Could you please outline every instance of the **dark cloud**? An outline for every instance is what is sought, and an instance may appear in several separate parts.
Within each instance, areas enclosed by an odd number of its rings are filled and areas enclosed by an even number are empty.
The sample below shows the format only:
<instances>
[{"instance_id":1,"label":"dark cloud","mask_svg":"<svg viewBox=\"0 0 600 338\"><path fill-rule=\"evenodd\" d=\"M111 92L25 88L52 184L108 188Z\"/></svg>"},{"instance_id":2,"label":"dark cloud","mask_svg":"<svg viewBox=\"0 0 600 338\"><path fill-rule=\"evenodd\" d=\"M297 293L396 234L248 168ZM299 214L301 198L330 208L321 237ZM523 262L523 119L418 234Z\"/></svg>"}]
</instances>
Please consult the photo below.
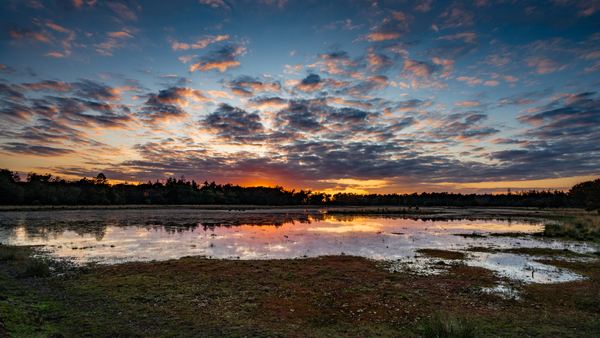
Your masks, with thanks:
<instances>
[{"instance_id":1,"label":"dark cloud","mask_svg":"<svg viewBox=\"0 0 600 338\"><path fill-rule=\"evenodd\" d=\"M268 92L272 91L277 92L282 92L281 84L277 82L263 82L251 77L247 76L241 76L236 79L232 81L226 83L225 86L229 88L233 94L240 96L254 96L256 92Z\"/></svg>"},{"instance_id":2,"label":"dark cloud","mask_svg":"<svg viewBox=\"0 0 600 338\"><path fill-rule=\"evenodd\" d=\"M488 119L488 115L478 112L470 112L465 113L453 114L440 119L435 128L431 129L428 133L431 137L442 139L455 139L459 140L472 139L482 139L491 136L500 132L498 129L480 124Z\"/></svg>"},{"instance_id":3,"label":"dark cloud","mask_svg":"<svg viewBox=\"0 0 600 338\"><path fill-rule=\"evenodd\" d=\"M254 141L265 138L261 136L264 130L260 116L255 113L249 113L239 108L235 108L229 105L222 103L215 111L201 120L201 124L210 131L217 134L222 139L245 143L249 140Z\"/></svg>"},{"instance_id":4,"label":"dark cloud","mask_svg":"<svg viewBox=\"0 0 600 338\"><path fill-rule=\"evenodd\" d=\"M88 99L102 100L117 101L121 99L121 93L116 89L106 85L89 80L85 80L79 83L75 83L74 87L78 88L74 92L74 94L80 97Z\"/></svg>"},{"instance_id":5,"label":"dark cloud","mask_svg":"<svg viewBox=\"0 0 600 338\"><path fill-rule=\"evenodd\" d=\"M29 156L54 157L59 157L64 156L71 155L75 153L75 151L71 149L59 148L37 145L32 145L24 143L12 142L8 142L0 145L0 149L6 152L14 154Z\"/></svg>"},{"instance_id":6,"label":"dark cloud","mask_svg":"<svg viewBox=\"0 0 600 338\"><path fill-rule=\"evenodd\" d=\"M12 86L1 83L0 84L0 95L3 96L8 99L17 101L21 101L25 99L25 95L24 95L19 91L14 89Z\"/></svg>"},{"instance_id":7,"label":"dark cloud","mask_svg":"<svg viewBox=\"0 0 600 338\"><path fill-rule=\"evenodd\" d=\"M236 67L240 65L240 63L236 57L245 51L245 47L239 46L225 46L206 55L202 57L190 67L190 72L199 71L207 71L212 69L216 69L223 72L228 68Z\"/></svg>"},{"instance_id":8,"label":"dark cloud","mask_svg":"<svg viewBox=\"0 0 600 338\"><path fill-rule=\"evenodd\" d=\"M371 28L373 32L368 34L365 38L369 41L375 42L380 41L393 40L398 39L405 36L409 29L410 25L414 19L414 16L406 13L393 11L392 15L384 20L380 25Z\"/></svg>"},{"instance_id":9,"label":"dark cloud","mask_svg":"<svg viewBox=\"0 0 600 338\"><path fill-rule=\"evenodd\" d=\"M183 87L170 87L159 91L157 95L152 93L145 96L147 99L143 107L139 110L144 122L152 125L161 123L180 122L188 119L190 115L182 108L187 106L191 102L203 102L201 103L213 102L201 91Z\"/></svg>"},{"instance_id":10,"label":"dark cloud","mask_svg":"<svg viewBox=\"0 0 600 338\"><path fill-rule=\"evenodd\" d=\"M312 92L320 89L323 87L324 83L318 74L310 74L299 83L296 86L297 89L304 92Z\"/></svg>"},{"instance_id":11,"label":"dark cloud","mask_svg":"<svg viewBox=\"0 0 600 338\"><path fill-rule=\"evenodd\" d=\"M10 101L0 100L0 118L6 123L8 122L20 124L30 120L34 113L30 108L24 105L15 103Z\"/></svg>"},{"instance_id":12,"label":"dark cloud","mask_svg":"<svg viewBox=\"0 0 600 338\"><path fill-rule=\"evenodd\" d=\"M508 96L500 98L500 103L497 105L500 107L507 105L523 105L532 104L537 102L541 99L547 98L548 96L552 95L554 91L551 87L546 88L546 89L538 91L533 91L522 93L515 94Z\"/></svg>"},{"instance_id":13,"label":"dark cloud","mask_svg":"<svg viewBox=\"0 0 600 338\"><path fill-rule=\"evenodd\" d=\"M282 98L278 97L265 97L263 98L257 98L249 100L248 105L249 108L266 108L279 109L287 105L288 101Z\"/></svg>"},{"instance_id":14,"label":"dark cloud","mask_svg":"<svg viewBox=\"0 0 600 338\"><path fill-rule=\"evenodd\" d=\"M290 106L277 112L277 120L283 128L294 131L307 132L317 132L323 129L321 122L320 122L325 112L326 106L320 101L316 102L302 101L291 101ZM315 79L320 80L317 75Z\"/></svg>"},{"instance_id":15,"label":"dark cloud","mask_svg":"<svg viewBox=\"0 0 600 338\"><path fill-rule=\"evenodd\" d=\"M582 93L565 98L566 103L562 106L558 108L547 110L531 115L522 115L517 118L520 122L532 124L537 128L528 130L527 134L531 136L543 139L568 139L571 143L576 139L585 138L581 141L586 142L593 138L600 136L600 99L593 99L594 93Z\"/></svg>"}]
</instances>

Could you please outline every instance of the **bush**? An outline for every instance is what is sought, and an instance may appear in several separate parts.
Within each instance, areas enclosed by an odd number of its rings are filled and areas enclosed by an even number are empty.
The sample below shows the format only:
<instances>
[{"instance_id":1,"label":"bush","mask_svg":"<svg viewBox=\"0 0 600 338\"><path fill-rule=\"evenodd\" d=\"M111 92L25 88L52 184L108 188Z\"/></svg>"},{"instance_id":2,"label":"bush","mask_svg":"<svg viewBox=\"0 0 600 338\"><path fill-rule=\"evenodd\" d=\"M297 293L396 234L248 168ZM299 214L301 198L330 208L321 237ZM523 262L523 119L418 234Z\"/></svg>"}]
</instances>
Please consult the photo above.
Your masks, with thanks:
<instances>
[{"instance_id":1,"label":"bush","mask_svg":"<svg viewBox=\"0 0 600 338\"><path fill-rule=\"evenodd\" d=\"M32 277L45 277L50 275L50 269L48 263L45 259L31 258L27 260L25 268L25 275Z\"/></svg>"},{"instance_id":2,"label":"bush","mask_svg":"<svg viewBox=\"0 0 600 338\"><path fill-rule=\"evenodd\" d=\"M477 327L472 323L465 319L461 319L443 312L439 312L431 315L425 322L423 325L424 336L434 338L442 338L446 337L450 338L454 337L459 338L466 338L477 337Z\"/></svg>"}]
</instances>

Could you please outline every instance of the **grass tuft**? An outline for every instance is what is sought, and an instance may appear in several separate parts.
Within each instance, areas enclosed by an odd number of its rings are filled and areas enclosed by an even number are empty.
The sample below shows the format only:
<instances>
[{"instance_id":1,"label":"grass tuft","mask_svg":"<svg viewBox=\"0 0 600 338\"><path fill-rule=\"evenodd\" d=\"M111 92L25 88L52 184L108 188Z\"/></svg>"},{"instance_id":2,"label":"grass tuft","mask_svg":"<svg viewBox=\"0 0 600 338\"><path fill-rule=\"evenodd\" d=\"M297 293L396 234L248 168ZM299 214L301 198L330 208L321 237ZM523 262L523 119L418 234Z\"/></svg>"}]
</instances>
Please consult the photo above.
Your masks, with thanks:
<instances>
[{"instance_id":1,"label":"grass tuft","mask_svg":"<svg viewBox=\"0 0 600 338\"><path fill-rule=\"evenodd\" d=\"M423 325L424 336L430 338L469 338L478 337L477 328L473 323L465 319L460 319L455 316L442 312L432 314Z\"/></svg>"},{"instance_id":2,"label":"grass tuft","mask_svg":"<svg viewBox=\"0 0 600 338\"><path fill-rule=\"evenodd\" d=\"M25 266L25 270L24 275L32 277L46 277L50 275L50 268L47 261L45 259L35 258L31 258L27 260Z\"/></svg>"}]
</instances>

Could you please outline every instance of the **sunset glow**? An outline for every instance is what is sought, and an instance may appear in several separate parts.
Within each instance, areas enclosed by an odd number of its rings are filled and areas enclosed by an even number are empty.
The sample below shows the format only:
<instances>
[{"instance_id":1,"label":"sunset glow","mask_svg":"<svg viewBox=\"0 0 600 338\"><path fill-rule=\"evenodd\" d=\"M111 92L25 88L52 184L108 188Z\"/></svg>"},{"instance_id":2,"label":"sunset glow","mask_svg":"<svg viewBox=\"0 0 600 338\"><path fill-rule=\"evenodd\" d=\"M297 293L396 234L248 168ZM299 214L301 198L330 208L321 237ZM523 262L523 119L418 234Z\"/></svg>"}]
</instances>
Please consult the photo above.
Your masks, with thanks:
<instances>
[{"instance_id":1,"label":"sunset glow","mask_svg":"<svg viewBox=\"0 0 600 338\"><path fill-rule=\"evenodd\" d=\"M248 186L282 186L288 189L364 193L407 193L429 191L478 192L537 189L567 190L576 183L597 178L600 172L600 6L597 1L441 1L427 0L389 1L203 0L169 1L29 0L0 2L2 27L0 47L0 167L20 172L22 177L28 172L49 173L69 179L94 177L102 171L111 183L156 181L171 177Z\"/></svg>"}]
</instances>

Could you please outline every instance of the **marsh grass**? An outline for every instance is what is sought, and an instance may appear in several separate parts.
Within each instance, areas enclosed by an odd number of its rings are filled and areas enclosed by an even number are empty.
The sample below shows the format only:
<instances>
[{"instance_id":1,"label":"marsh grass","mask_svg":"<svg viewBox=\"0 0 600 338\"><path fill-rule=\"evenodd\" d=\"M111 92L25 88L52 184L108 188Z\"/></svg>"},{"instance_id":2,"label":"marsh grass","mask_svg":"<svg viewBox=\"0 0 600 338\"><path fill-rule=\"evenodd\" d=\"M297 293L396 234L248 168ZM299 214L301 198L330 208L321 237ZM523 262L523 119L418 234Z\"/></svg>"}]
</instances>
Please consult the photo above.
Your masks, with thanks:
<instances>
[{"instance_id":1,"label":"marsh grass","mask_svg":"<svg viewBox=\"0 0 600 338\"><path fill-rule=\"evenodd\" d=\"M432 338L467 338L478 337L477 328L472 322L466 319L462 319L445 312L438 312L431 315L423 324L423 332L425 337Z\"/></svg>"},{"instance_id":2,"label":"marsh grass","mask_svg":"<svg viewBox=\"0 0 600 338\"><path fill-rule=\"evenodd\" d=\"M550 237L568 237L579 240L583 240L600 241L600 215L593 214L589 213L590 214L580 215L566 219L560 223L546 223L543 235Z\"/></svg>"},{"instance_id":3,"label":"marsh grass","mask_svg":"<svg viewBox=\"0 0 600 338\"><path fill-rule=\"evenodd\" d=\"M24 275L31 277L45 277L50 276L50 267L47 260L39 258L30 258L25 262L25 266Z\"/></svg>"}]
</instances>

